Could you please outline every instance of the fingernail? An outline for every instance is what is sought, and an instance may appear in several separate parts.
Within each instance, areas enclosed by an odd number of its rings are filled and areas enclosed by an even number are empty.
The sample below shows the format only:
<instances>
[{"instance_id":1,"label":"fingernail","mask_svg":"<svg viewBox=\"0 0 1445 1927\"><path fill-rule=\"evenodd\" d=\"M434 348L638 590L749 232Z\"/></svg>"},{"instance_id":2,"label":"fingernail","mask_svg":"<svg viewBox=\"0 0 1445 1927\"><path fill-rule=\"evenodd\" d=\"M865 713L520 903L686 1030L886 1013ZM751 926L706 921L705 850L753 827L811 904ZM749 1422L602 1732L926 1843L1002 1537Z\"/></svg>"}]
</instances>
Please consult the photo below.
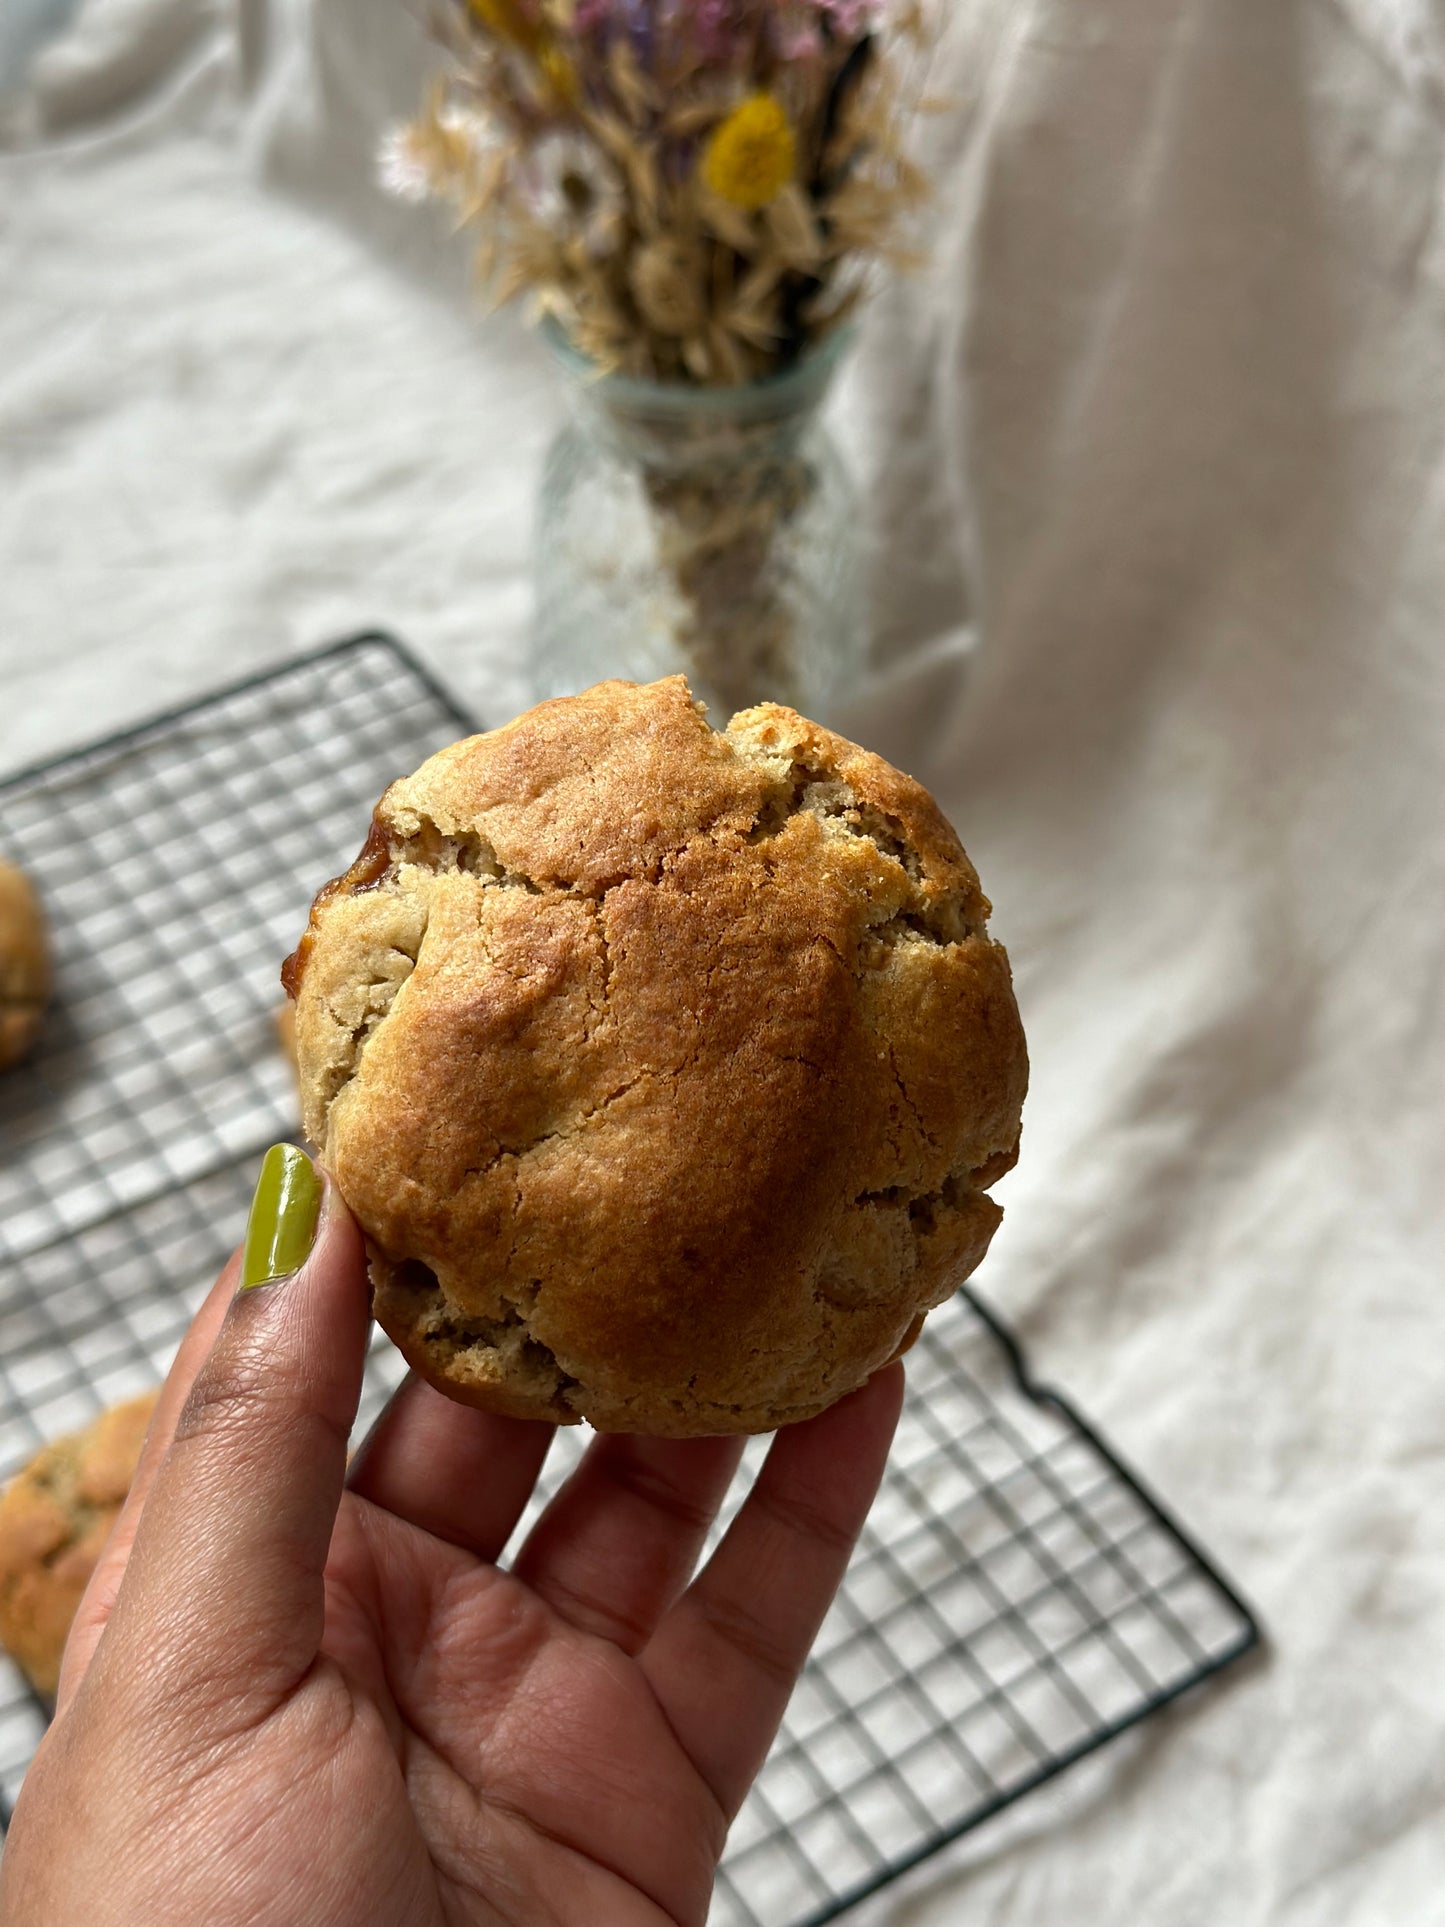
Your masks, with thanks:
<instances>
[{"instance_id":1,"label":"fingernail","mask_svg":"<svg viewBox=\"0 0 1445 1927\"><path fill-rule=\"evenodd\" d=\"M308 1157L295 1146L282 1143L269 1148L263 1160L250 1210L243 1251L239 1290L276 1282L300 1269L314 1245L323 1184Z\"/></svg>"}]
</instances>

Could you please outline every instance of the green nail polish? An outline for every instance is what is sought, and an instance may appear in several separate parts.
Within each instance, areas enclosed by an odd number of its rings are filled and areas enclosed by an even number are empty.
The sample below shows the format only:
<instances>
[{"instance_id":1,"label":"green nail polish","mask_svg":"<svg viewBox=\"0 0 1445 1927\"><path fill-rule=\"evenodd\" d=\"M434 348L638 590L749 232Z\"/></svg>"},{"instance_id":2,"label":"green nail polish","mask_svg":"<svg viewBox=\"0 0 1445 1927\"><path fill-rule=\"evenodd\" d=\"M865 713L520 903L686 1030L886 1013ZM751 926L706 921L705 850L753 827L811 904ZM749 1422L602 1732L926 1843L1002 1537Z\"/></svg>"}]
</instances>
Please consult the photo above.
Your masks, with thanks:
<instances>
[{"instance_id":1,"label":"green nail polish","mask_svg":"<svg viewBox=\"0 0 1445 1927\"><path fill-rule=\"evenodd\" d=\"M269 1149L263 1160L251 1206L243 1250L239 1290L271 1283L295 1273L304 1262L314 1244L323 1184L308 1157L292 1144L278 1144Z\"/></svg>"}]
</instances>

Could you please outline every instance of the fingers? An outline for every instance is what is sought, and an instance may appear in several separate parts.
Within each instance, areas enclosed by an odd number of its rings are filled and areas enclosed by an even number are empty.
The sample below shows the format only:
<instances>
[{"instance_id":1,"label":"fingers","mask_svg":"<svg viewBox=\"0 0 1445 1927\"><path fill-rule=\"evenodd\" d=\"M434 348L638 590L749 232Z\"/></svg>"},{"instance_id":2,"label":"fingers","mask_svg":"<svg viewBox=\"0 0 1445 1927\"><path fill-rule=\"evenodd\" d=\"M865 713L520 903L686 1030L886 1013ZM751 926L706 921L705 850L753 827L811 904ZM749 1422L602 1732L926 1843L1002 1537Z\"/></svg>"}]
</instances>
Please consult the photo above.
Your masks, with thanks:
<instances>
[{"instance_id":1,"label":"fingers","mask_svg":"<svg viewBox=\"0 0 1445 1927\"><path fill-rule=\"evenodd\" d=\"M217 1707L274 1702L314 1660L323 1626L322 1576L343 1483L347 1438L358 1400L369 1324L369 1300L361 1238L339 1198L329 1187L317 1227L319 1183L302 1154L277 1147L263 1165L237 1289L175 1422L173 1438L154 1474L106 1634L92 1667L154 1682L157 1691Z\"/></svg>"},{"instance_id":2,"label":"fingers","mask_svg":"<svg viewBox=\"0 0 1445 1927\"><path fill-rule=\"evenodd\" d=\"M127 1562L145 1499L169 1444L196 1374L215 1341L238 1280L241 1254L238 1250L223 1270L186 1332L162 1387L130 1488L78 1609L67 1642L57 1697L57 1713L65 1708L80 1683L110 1613Z\"/></svg>"},{"instance_id":3,"label":"fingers","mask_svg":"<svg viewBox=\"0 0 1445 1927\"><path fill-rule=\"evenodd\" d=\"M512 1570L569 1623L610 1640L632 1654L644 1647L661 1617L686 1584L741 1455L744 1440L728 1438L668 1440L602 1435L594 1440L522 1546Z\"/></svg>"},{"instance_id":4,"label":"fingers","mask_svg":"<svg viewBox=\"0 0 1445 1927\"><path fill-rule=\"evenodd\" d=\"M347 1482L352 1491L399 1518L488 1561L497 1560L526 1504L556 1430L551 1424L498 1416L460 1405L415 1375L407 1378L387 1406L356 1456Z\"/></svg>"},{"instance_id":5,"label":"fingers","mask_svg":"<svg viewBox=\"0 0 1445 1927\"><path fill-rule=\"evenodd\" d=\"M822 1416L778 1433L754 1488L707 1566L665 1619L639 1661L681 1744L729 1817L736 1812L767 1752L804 1661L841 1579L879 1484L901 1403L904 1374L895 1364Z\"/></svg>"}]
</instances>

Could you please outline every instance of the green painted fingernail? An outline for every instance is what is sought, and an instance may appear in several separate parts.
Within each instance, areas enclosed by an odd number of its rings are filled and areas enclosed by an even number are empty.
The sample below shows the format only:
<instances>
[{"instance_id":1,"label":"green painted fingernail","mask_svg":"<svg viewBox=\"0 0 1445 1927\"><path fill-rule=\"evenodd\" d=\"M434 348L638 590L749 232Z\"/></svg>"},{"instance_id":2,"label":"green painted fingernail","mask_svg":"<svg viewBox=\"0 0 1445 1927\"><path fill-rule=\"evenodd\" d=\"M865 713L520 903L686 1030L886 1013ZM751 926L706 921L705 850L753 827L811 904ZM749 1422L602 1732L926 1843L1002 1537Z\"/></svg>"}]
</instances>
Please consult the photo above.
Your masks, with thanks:
<instances>
[{"instance_id":1,"label":"green painted fingernail","mask_svg":"<svg viewBox=\"0 0 1445 1927\"><path fill-rule=\"evenodd\" d=\"M263 1159L250 1211L243 1250L240 1284L242 1290L274 1282L299 1270L314 1245L323 1184L308 1157L295 1146L282 1143L270 1148Z\"/></svg>"}]
</instances>

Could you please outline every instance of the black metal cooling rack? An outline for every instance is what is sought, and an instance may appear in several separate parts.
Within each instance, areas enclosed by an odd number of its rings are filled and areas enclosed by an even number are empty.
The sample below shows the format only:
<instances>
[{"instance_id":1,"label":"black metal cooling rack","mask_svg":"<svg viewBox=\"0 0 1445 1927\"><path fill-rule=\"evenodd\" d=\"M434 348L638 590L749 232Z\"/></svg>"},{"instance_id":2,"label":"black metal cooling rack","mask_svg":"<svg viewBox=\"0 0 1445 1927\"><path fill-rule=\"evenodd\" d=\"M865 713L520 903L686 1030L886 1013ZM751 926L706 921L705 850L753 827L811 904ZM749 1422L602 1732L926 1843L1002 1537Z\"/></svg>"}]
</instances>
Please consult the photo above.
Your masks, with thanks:
<instances>
[{"instance_id":1,"label":"black metal cooling rack","mask_svg":"<svg viewBox=\"0 0 1445 1927\"><path fill-rule=\"evenodd\" d=\"M355 854L380 789L472 723L396 643L371 635L324 651L0 785L0 849L38 879L55 937L58 991L38 1052L0 1084L0 1477L9 1474L43 1442L156 1381L241 1227L259 1152L297 1129L291 1075L276 1040L277 964L300 933L311 891ZM1033 1385L1012 1338L967 1290L934 1316L910 1359L910 1394L883 1490L766 1767L733 1830L716 1890L712 1927L816 1927L1239 1658L1260 1640L1252 1615L1204 1555L1061 1395ZM8 1811L45 1719L17 1673L0 1660L0 1819ZM368 1424L401 1374L400 1359L377 1335L358 1424ZM563 1434L549 1464L543 1497L576 1459L578 1435Z\"/></svg>"}]
</instances>

